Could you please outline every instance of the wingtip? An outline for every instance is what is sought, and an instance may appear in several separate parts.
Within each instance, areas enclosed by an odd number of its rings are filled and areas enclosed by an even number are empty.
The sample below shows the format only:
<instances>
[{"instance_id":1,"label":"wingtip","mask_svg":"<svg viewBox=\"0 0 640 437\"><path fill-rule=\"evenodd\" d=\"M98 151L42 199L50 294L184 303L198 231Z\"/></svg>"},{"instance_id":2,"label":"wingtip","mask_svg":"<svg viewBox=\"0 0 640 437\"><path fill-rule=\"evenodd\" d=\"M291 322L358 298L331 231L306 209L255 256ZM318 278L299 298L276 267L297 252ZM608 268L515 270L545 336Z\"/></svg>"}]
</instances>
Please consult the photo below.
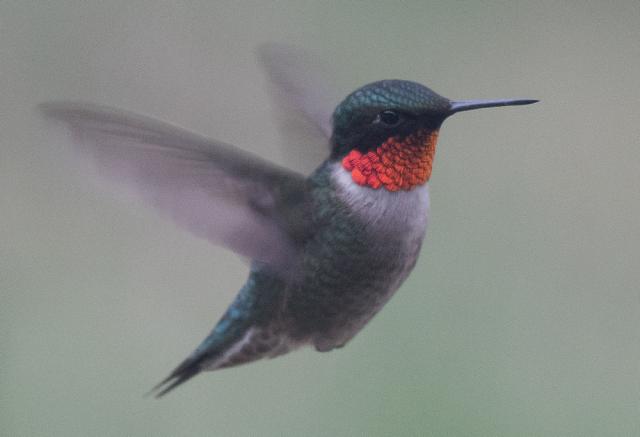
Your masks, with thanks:
<instances>
[{"instance_id":1,"label":"wingtip","mask_svg":"<svg viewBox=\"0 0 640 437\"><path fill-rule=\"evenodd\" d=\"M58 102L52 101L45 101L47 102L42 102L36 105L36 111L42 115L46 116L47 117L54 117L57 111L56 112L56 107L59 107Z\"/></svg>"},{"instance_id":2,"label":"wingtip","mask_svg":"<svg viewBox=\"0 0 640 437\"><path fill-rule=\"evenodd\" d=\"M39 113L47 118L62 120L66 120L88 109L96 110L98 106L78 101L52 100L54 101L48 101L42 102L36 105L36 109Z\"/></svg>"},{"instance_id":3,"label":"wingtip","mask_svg":"<svg viewBox=\"0 0 640 437\"><path fill-rule=\"evenodd\" d=\"M269 41L258 44L255 48L255 52L257 56L261 59L268 59L272 56L279 56L285 54L289 54L293 52L302 52L301 48L295 45L288 43L272 41Z\"/></svg>"}]
</instances>

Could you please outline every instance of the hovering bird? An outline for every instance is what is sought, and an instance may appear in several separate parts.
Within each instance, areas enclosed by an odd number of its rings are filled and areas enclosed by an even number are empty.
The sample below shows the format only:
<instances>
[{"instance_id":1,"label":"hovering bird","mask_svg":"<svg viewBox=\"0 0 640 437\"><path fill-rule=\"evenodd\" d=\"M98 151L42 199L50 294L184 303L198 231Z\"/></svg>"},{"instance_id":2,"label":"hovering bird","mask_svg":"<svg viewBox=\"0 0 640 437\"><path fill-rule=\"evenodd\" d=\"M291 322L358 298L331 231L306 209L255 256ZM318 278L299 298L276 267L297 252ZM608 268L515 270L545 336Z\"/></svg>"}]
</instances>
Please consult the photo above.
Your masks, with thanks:
<instances>
[{"instance_id":1,"label":"hovering bird","mask_svg":"<svg viewBox=\"0 0 640 437\"><path fill-rule=\"evenodd\" d=\"M451 101L419 83L403 80L381 80L361 87L344 98L329 119L309 97L319 92L302 88L275 72L275 82L281 81L300 102L300 106L326 135L331 153L308 178L236 148L153 119L102 106L73 102L48 102L39 106L46 116L65 122L72 132L75 143L90 154L106 174L133 187L147 202L173 218L176 222L196 234L252 260L248 279L231 305L207 337L170 375L152 390L159 397L203 371L219 369L283 354L306 344L323 352L344 346L381 309L408 276L416 262L427 227L429 208L428 188L440 127L446 118L459 112L488 107L531 104L537 100L477 100Z\"/></svg>"}]
</instances>

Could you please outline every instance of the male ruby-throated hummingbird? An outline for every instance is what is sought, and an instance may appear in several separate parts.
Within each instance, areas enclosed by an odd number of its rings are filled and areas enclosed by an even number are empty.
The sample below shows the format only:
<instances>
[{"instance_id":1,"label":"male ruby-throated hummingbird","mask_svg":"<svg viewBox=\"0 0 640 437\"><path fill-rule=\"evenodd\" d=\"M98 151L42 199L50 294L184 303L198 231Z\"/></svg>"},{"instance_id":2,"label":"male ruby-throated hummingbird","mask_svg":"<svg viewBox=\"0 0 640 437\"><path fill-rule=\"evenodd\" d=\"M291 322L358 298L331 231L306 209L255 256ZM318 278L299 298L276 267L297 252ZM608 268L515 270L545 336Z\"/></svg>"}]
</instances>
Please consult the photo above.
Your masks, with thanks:
<instances>
[{"instance_id":1,"label":"male ruby-throated hummingbird","mask_svg":"<svg viewBox=\"0 0 640 437\"><path fill-rule=\"evenodd\" d=\"M40 105L45 114L68 124L77 144L91 155L107 174L136 188L145 200L194 233L252 259L249 277L228 310L196 350L154 389L159 397L202 371L234 366L263 358L281 355L303 345L311 345L321 352L344 346L385 304L414 268L426 230L429 210L428 186L439 130L445 118L462 111L488 107L531 104L537 100L484 100L452 101L413 81L383 80L363 86L347 96L336 108L330 121L325 118L316 120L327 135L331 151L328 157L308 178L230 146L152 119L109 108L80 103L53 102ZM302 106L313 118L322 113L308 100Z\"/></svg>"}]
</instances>

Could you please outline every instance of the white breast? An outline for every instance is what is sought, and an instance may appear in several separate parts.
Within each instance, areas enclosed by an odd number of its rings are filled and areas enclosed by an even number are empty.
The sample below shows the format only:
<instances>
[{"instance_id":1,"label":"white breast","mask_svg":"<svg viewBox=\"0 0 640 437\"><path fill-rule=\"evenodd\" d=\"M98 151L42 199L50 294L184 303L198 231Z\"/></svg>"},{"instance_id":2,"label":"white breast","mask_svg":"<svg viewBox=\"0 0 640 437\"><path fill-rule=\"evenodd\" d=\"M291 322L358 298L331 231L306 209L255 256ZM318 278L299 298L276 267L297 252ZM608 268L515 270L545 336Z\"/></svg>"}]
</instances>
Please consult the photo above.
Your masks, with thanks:
<instances>
[{"instance_id":1,"label":"white breast","mask_svg":"<svg viewBox=\"0 0 640 437\"><path fill-rule=\"evenodd\" d=\"M360 186L353 181L351 174L337 162L332 169L332 177L338 188L338 195L363 221L376 230L384 233L389 232L404 234L408 241L422 240L427 227L430 202L428 184L424 184L409 191L390 192L383 188L375 189L365 186Z\"/></svg>"},{"instance_id":2,"label":"white breast","mask_svg":"<svg viewBox=\"0 0 640 437\"><path fill-rule=\"evenodd\" d=\"M343 308L346 312L345 317L336 317L335 326L314 337L312 341L318 350L327 350L344 345L384 306L406 278L414 266L420 250L427 226L429 207L429 199L428 188L426 184L409 191L390 192L383 188L377 189L358 185L353 181L349 172L336 162L331 169L331 178L339 198L347 206L349 215L354 215L367 232L361 233L372 237L362 249L369 253L359 252L358 256L378 262L383 259L385 268L358 272L359 276L351 276L352 287L349 291L353 302L350 308L347 303ZM351 265L343 259L336 258L335 262ZM358 311L354 311L355 304Z\"/></svg>"}]
</instances>

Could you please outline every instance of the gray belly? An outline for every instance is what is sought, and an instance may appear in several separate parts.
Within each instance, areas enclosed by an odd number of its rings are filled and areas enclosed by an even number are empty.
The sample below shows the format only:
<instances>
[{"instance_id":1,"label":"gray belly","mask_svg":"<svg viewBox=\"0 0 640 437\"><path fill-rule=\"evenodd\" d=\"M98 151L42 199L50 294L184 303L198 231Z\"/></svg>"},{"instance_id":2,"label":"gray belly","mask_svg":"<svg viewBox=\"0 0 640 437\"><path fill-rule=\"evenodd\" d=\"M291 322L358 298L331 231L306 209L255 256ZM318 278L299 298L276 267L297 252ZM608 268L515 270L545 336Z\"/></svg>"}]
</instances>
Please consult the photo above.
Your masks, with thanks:
<instances>
[{"instance_id":1,"label":"gray belly","mask_svg":"<svg viewBox=\"0 0 640 437\"><path fill-rule=\"evenodd\" d=\"M292 330L299 339L312 342L318 350L329 350L343 345L359 331L383 306L406 278L415 264L426 229L429 201L427 187L423 186L408 192L390 192L357 186L350 179L350 175L337 166L330 174L329 183L319 189L314 197L314 237L306 247L302 264L302 281L288 294L286 312L296 327Z\"/></svg>"}]
</instances>

